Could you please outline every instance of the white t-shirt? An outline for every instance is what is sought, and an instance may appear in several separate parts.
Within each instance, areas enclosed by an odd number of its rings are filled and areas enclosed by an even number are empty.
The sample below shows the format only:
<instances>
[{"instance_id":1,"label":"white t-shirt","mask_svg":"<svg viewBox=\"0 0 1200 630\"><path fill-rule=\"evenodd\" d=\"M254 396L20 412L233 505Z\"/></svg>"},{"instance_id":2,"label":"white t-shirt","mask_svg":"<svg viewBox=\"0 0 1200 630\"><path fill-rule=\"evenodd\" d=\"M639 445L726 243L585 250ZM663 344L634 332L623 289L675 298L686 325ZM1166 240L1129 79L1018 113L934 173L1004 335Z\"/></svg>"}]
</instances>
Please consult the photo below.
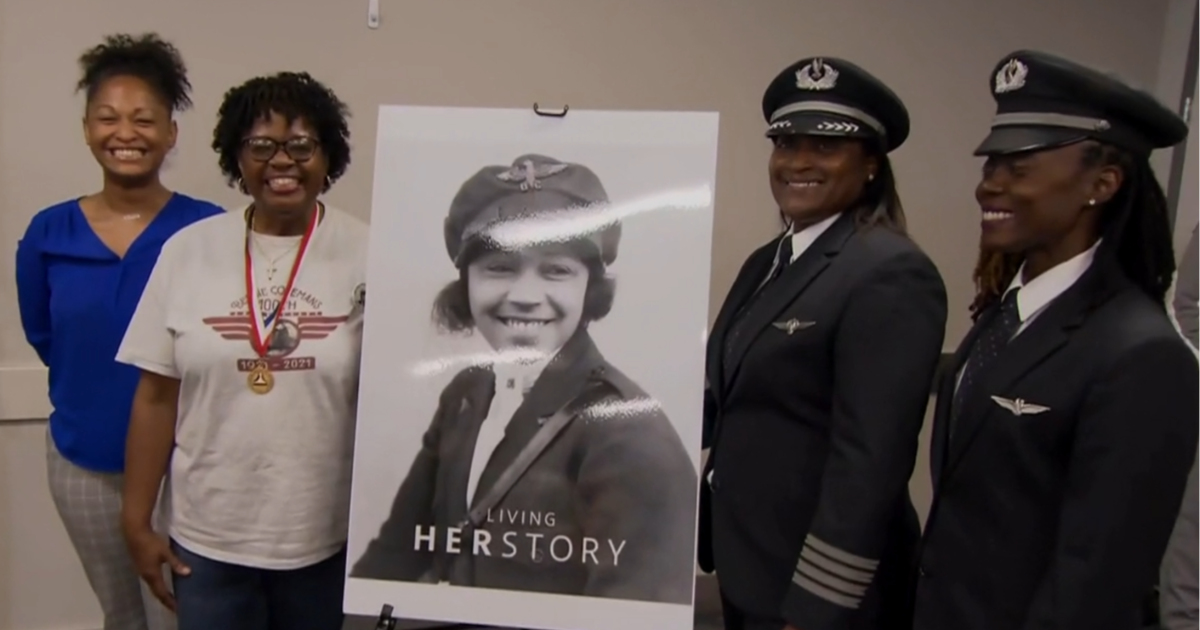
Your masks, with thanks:
<instances>
[{"instance_id":1,"label":"white t-shirt","mask_svg":"<svg viewBox=\"0 0 1200 630\"><path fill-rule=\"evenodd\" d=\"M176 440L167 480L166 503L170 535L185 548L213 560L266 569L291 569L311 565L334 555L346 541L362 330L361 296L365 293L367 225L354 217L329 206L315 230L268 352L275 387L267 394L254 394L247 381L258 356L252 346L245 271L245 212L232 212L200 221L178 232L164 246L118 353L117 361L181 380ZM284 291L297 249L284 237L252 239L257 291L266 316ZM269 281L268 266L277 268Z\"/></svg>"}]
</instances>

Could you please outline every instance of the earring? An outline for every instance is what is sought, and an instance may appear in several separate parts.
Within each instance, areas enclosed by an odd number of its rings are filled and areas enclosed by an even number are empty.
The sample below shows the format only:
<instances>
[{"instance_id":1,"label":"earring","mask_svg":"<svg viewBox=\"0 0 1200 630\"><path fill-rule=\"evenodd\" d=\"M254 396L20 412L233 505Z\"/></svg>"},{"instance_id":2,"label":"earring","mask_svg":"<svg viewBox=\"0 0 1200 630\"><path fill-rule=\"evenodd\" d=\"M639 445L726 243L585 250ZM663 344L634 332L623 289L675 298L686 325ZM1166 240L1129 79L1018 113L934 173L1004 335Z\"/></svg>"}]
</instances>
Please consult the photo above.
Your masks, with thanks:
<instances>
[{"instance_id":1,"label":"earring","mask_svg":"<svg viewBox=\"0 0 1200 630\"><path fill-rule=\"evenodd\" d=\"M873 173L868 175L867 180L869 182L873 182L874 178L875 180L875 176Z\"/></svg>"},{"instance_id":2,"label":"earring","mask_svg":"<svg viewBox=\"0 0 1200 630\"><path fill-rule=\"evenodd\" d=\"M1088 204L1090 206L1094 206L1096 205L1096 201L1093 197L1092 199L1089 199Z\"/></svg>"}]
</instances>

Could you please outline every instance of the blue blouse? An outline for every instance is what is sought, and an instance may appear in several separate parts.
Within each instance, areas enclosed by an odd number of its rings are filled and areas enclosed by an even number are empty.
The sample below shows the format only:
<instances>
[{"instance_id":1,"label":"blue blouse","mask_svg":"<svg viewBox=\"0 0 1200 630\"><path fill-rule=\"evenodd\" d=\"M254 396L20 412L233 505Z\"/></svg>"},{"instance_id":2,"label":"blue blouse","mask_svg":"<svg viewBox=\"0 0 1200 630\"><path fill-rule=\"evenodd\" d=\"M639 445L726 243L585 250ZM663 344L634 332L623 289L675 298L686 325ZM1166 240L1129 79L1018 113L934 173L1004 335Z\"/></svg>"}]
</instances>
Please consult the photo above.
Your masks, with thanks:
<instances>
[{"instance_id":1,"label":"blue blouse","mask_svg":"<svg viewBox=\"0 0 1200 630\"><path fill-rule=\"evenodd\" d=\"M224 212L220 206L176 193L120 258L91 229L76 198L45 208L34 216L16 250L16 280L20 315L25 336L49 371L50 434L63 456L80 467L102 472L121 472L124 468L124 448L134 392L139 379L138 369L115 362L116 353L164 242L185 226Z\"/></svg>"}]
</instances>

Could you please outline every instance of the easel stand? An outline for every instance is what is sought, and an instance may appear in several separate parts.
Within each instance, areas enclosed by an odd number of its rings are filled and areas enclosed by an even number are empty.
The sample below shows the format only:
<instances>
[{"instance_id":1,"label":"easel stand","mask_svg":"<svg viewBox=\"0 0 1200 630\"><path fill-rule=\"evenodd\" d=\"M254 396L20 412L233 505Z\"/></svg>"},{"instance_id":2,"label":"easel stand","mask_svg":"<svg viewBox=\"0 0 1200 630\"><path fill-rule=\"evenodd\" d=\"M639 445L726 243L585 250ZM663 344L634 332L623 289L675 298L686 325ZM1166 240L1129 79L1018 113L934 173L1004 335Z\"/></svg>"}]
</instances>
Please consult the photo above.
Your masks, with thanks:
<instances>
[{"instance_id":1,"label":"easel stand","mask_svg":"<svg viewBox=\"0 0 1200 630\"><path fill-rule=\"evenodd\" d=\"M384 604L381 609L381 611L375 626L375 630L395 630L397 620L392 614L394 610L393 606L389 604Z\"/></svg>"},{"instance_id":2,"label":"easel stand","mask_svg":"<svg viewBox=\"0 0 1200 630\"><path fill-rule=\"evenodd\" d=\"M397 625L400 620L393 616L394 608L391 604L384 604L376 621L375 630L397 630ZM466 624L435 624L423 625L419 626L419 630L474 630L480 627L478 625Z\"/></svg>"}]
</instances>

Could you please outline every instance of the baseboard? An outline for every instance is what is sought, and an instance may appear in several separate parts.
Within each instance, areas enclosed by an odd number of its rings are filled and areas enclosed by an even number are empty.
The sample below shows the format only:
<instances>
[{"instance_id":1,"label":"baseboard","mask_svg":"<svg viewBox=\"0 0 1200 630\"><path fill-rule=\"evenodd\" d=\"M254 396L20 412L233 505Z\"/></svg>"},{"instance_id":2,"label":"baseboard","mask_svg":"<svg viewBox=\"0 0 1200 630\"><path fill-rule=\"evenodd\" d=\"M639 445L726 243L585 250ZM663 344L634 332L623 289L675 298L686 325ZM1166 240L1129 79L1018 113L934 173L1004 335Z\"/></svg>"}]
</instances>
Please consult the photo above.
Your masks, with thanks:
<instances>
[{"instance_id":1,"label":"baseboard","mask_svg":"<svg viewBox=\"0 0 1200 630\"><path fill-rule=\"evenodd\" d=\"M48 385L46 368L41 366L32 366L28 367L0 367L0 422L27 421L31 419L44 419L50 415L51 409L47 391Z\"/></svg>"}]
</instances>

